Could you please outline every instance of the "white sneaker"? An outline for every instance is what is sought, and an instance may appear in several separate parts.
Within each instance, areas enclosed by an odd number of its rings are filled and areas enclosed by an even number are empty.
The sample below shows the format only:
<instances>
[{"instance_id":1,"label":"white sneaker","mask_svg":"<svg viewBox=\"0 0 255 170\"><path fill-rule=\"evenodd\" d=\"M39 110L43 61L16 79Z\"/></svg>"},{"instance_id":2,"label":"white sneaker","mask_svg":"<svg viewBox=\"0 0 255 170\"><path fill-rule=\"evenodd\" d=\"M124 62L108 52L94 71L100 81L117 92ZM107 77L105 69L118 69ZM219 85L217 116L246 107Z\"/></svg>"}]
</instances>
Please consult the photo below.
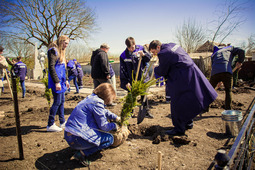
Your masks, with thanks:
<instances>
[{"instance_id":1,"label":"white sneaker","mask_svg":"<svg viewBox=\"0 0 255 170\"><path fill-rule=\"evenodd\" d=\"M65 129L66 121L62 124L60 124L60 128Z\"/></svg>"},{"instance_id":2,"label":"white sneaker","mask_svg":"<svg viewBox=\"0 0 255 170\"><path fill-rule=\"evenodd\" d=\"M56 125L55 126L55 122L53 125L49 127L48 125L47 127L47 131L50 132L58 132L62 131L62 128L61 128Z\"/></svg>"}]
</instances>

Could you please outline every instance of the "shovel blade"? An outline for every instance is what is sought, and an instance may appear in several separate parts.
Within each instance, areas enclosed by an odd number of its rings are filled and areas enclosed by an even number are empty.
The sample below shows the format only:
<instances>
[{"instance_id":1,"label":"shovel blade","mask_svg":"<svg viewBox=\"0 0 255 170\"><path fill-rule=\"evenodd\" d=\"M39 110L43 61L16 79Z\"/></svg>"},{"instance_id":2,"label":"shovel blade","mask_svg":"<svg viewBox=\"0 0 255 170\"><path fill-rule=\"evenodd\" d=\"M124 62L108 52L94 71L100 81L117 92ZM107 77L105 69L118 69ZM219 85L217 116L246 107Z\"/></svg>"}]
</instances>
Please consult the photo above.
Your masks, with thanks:
<instances>
[{"instance_id":1,"label":"shovel blade","mask_svg":"<svg viewBox=\"0 0 255 170\"><path fill-rule=\"evenodd\" d=\"M144 119L146 115L147 111L146 107L142 106L140 106L137 119L137 124L140 124Z\"/></svg>"}]
</instances>

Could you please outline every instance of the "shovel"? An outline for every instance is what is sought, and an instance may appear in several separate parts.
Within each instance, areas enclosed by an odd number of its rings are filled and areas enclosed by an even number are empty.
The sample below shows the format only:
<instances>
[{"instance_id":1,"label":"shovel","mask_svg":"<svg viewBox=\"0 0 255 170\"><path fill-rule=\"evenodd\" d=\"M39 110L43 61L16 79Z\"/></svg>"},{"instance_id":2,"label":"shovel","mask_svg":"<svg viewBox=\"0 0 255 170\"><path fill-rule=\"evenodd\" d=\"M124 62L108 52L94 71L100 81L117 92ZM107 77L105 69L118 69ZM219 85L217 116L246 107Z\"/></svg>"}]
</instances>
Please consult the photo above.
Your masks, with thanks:
<instances>
[{"instance_id":1,"label":"shovel","mask_svg":"<svg viewBox=\"0 0 255 170\"><path fill-rule=\"evenodd\" d=\"M145 95L142 102L141 107L140 105L137 119L137 124L139 124L143 121L145 116L146 116L147 112L147 110L145 106L146 98L147 100L147 95ZM154 69L153 67L152 73L150 79L151 81L154 77ZM146 94L149 90L149 86L146 91ZM156 61L156 65L158 62L158 58Z\"/></svg>"}]
</instances>

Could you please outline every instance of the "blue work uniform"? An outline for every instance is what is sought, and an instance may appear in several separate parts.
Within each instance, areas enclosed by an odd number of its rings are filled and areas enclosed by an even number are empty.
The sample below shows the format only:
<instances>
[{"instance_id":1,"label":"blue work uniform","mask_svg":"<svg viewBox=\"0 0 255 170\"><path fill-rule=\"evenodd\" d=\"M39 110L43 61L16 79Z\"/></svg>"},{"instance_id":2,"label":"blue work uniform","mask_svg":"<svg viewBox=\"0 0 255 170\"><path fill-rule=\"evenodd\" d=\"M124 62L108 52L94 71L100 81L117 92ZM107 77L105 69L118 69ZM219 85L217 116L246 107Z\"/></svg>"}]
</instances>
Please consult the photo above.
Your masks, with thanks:
<instances>
[{"instance_id":1,"label":"blue work uniform","mask_svg":"<svg viewBox=\"0 0 255 170\"><path fill-rule=\"evenodd\" d=\"M27 68L26 63L25 65L22 61L18 61L20 62L15 63L14 68L14 72L18 77L19 75L20 81L20 82L22 90L22 96L24 99L26 91L25 84L25 79L27 72Z\"/></svg>"},{"instance_id":2,"label":"blue work uniform","mask_svg":"<svg viewBox=\"0 0 255 170\"><path fill-rule=\"evenodd\" d=\"M216 99L217 93L209 82L204 75L196 65L190 57L180 46L173 43L167 44L162 44L160 52L158 54L159 62L159 66L154 69L155 73L160 76L164 76L167 80L167 88L171 97L171 115L174 128L177 132L184 133L186 124L203 111L207 109L212 102Z\"/></svg>"}]
</instances>

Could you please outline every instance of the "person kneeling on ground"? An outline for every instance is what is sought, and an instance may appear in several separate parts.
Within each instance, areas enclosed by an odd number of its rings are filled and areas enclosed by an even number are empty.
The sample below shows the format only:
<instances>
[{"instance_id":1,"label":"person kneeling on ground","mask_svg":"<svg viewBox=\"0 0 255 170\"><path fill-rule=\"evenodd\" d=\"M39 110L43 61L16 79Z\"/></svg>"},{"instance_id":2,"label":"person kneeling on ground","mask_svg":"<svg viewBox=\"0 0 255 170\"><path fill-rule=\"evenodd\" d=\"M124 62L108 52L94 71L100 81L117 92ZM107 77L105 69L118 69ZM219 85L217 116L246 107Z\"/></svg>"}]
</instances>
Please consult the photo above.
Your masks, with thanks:
<instances>
[{"instance_id":1,"label":"person kneeling on ground","mask_svg":"<svg viewBox=\"0 0 255 170\"><path fill-rule=\"evenodd\" d=\"M105 105L109 104L115 99L116 95L115 91L112 85L108 83L101 83L98 87L94 89L93 93L79 103L72 112L66 123L65 128L65 139L72 149L78 150L73 157L85 166L88 166L90 163L88 156L98 151L108 147L112 145L114 141L113 135L106 132L113 130L118 130L118 125L113 122L108 122L108 120L119 121L120 117L106 109L105 110Z\"/></svg>"}]
</instances>

